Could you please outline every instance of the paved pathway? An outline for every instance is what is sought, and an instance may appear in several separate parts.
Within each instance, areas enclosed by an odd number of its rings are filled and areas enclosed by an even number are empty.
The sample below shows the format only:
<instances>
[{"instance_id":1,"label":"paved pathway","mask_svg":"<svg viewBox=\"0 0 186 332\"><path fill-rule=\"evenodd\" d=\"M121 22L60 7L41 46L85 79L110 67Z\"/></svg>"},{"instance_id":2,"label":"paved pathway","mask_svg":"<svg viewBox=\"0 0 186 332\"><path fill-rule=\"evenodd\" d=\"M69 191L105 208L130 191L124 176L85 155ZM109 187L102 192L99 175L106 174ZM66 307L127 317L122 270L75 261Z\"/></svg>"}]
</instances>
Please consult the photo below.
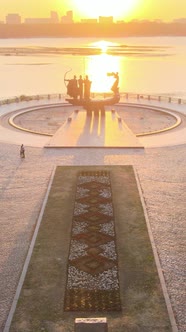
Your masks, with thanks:
<instances>
[{"instance_id":1,"label":"paved pathway","mask_svg":"<svg viewBox=\"0 0 186 332\"><path fill-rule=\"evenodd\" d=\"M109 148L113 147L128 148L143 148L138 139L129 128L122 119L118 117L116 112L108 111L103 114L100 112L91 116L89 114L87 117L87 111L82 110L78 112L73 112L70 118L66 122L63 126L61 126L53 136L47 145L47 147L102 147Z\"/></svg>"},{"instance_id":2,"label":"paved pathway","mask_svg":"<svg viewBox=\"0 0 186 332\"><path fill-rule=\"evenodd\" d=\"M1 169L0 178L0 284L0 331L3 331L3 327L11 305L33 232L52 172L56 165L132 165L135 169L140 182L152 231L159 256L166 283L178 326L180 332L186 332L186 318L185 314L186 302L185 274L186 268L185 254L186 242L186 226L185 222L186 208L185 204L186 198L186 150L185 146L186 138L185 128L179 132L181 137L174 146L175 137L170 147L170 141L162 141L161 134L159 140L159 146L153 149L147 148L144 155L135 150L125 152L121 149L90 149L86 148L82 149L42 149L47 138L38 136L36 140L34 134L20 133L0 127L0 165ZM12 111L17 107L27 107L28 102L15 105L0 106L0 114ZM186 114L186 105L160 104L164 106ZM19 145L24 142L26 146L26 160L20 160L19 153ZM29 102L29 106L34 106L35 102ZM36 103L40 105L44 101L40 101Z\"/></svg>"}]
</instances>

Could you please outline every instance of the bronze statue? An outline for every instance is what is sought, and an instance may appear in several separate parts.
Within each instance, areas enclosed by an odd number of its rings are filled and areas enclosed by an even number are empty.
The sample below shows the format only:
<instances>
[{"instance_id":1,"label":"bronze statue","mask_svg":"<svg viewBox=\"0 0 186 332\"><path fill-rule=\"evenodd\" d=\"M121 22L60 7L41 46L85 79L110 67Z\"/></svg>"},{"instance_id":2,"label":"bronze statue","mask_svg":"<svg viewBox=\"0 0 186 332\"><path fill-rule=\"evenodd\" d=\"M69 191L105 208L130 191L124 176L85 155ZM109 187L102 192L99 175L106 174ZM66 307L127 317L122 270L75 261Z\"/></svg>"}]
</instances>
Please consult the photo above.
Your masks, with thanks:
<instances>
[{"instance_id":1,"label":"bronze statue","mask_svg":"<svg viewBox=\"0 0 186 332\"><path fill-rule=\"evenodd\" d=\"M75 99L77 99L79 93L78 90L77 80L75 75L74 74L74 78L69 80L70 79L65 79L65 81L68 81L67 90L67 94L71 97Z\"/></svg>"},{"instance_id":2,"label":"bronze statue","mask_svg":"<svg viewBox=\"0 0 186 332\"><path fill-rule=\"evenodd\" d=\"M118 88L119 82L119 76L118 72L114 73L114 72L110 73L107 73L107 76L113 76L115 79L115 81L111 88L111 89L114 93L115 94L119 92L119 86Z\"/></svg>"},{"instance_id":3,"label":"bronze statue","mask_svg":"<svg viewBox=\"0 0 186 332\"><path fill-rule=\"evenodd\" d=\"M104 114L105 110L105 106L109 105L113 105L119 102L120 98L119 89L118 84L119 86L119 76L118 72L114 73L114 72L106 74L109 76L113 76L115 78L115 82L113 84L111 88L111 90L114 94L113 96L108 98L102 99L91 99L90 97L91 83L92 83L89 79L87 74L86 77L83 81L81 74L79 79L78 82L75 75L73 80L65 80L70 82L67 87L67 93L71 98L67 98L66 100L71 104L75 106L82 106L90 114L93 110L96 114L99 110ZM76 97L80 97L79 99Z\"/></svg>"},{"instance_id":4,"label":"bronze statue","mask_svg":"<svg viewBox=\"0 0 186 332\"><path fill-rule=\"evenodd\" d=\"M83 99L84 89L84 81L82 77L82 76L81 74L78 80L78 94L81 101Z\"/></svg>"},{"instance_id":5,"label":"bronze statue","mask_svg":"<svg viewBox=\"0 0 186 332\"><path fill-rule=\"evenodd\" d=\"M91 83L92 83L89 79L87 74L84 81L84 99L90 99L90 95Z\"/></svg>"}]
</instances>

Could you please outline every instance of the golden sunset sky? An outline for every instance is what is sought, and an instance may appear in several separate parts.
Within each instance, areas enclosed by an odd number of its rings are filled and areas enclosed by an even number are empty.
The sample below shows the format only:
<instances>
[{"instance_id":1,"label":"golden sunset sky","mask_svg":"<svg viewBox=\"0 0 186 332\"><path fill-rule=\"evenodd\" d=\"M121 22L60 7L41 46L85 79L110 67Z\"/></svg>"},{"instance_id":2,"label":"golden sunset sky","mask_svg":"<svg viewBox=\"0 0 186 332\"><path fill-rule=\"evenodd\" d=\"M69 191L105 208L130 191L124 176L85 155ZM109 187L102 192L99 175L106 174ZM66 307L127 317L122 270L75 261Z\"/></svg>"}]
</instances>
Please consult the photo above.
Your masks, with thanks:
<instances>
[{"instance_id":1,"label":"golden sunset sky","mask_svg":"<svg viewBox=\"0 0 186 332\"><path fill-rule=\"evenodd\" d=\"M172 21L173 19L186 17L186 0L109 0L34 0L1 0L0 20L4 21L7 14L10 13L18 13L21 15L22 19L30 17L49 17L51 10L57 11L60 17L66 14L66 11L73 10L75 21L79 21L83 18L97 18L100 16L114 16L114 20L122 20L129 21L133 19L147 19L149 20L160 19L164 21Z\"/></svg>"}]
</instances>

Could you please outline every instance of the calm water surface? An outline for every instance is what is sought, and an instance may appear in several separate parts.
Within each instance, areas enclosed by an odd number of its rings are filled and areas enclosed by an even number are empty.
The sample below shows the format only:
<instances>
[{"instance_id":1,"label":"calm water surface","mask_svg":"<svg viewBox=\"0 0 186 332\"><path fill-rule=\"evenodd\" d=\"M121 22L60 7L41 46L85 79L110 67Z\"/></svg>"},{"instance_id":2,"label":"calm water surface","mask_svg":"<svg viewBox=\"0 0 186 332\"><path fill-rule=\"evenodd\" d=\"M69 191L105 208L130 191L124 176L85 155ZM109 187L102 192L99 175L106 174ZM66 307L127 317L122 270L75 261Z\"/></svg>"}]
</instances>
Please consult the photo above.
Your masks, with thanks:
<instances>
[{"instance_id":1,"label":"calm water surface","mask_svg":"<svg viewBox=\"0 0 186 332\"><path fill-rule=\"evenodd\" d=\"M92 82L92 91L109 91L112 84L112 78L107 78L107 72L119 71L120 76L120 91L124 92L165 95L170 95L186 99L186 37L132 37L128 38L112 38L103 42L95 38L47 38L25 39L0 39L0 99L14 96L40 94L57 93L66 93L66 88L64 82L64 76L67 71L72 70L66 74L66 78L72 78L74 74L78 76L88 74ZM92 49L98 50L94 55ZM86 48L86 52L82 51Z\"/></svg>"}]
</instances>

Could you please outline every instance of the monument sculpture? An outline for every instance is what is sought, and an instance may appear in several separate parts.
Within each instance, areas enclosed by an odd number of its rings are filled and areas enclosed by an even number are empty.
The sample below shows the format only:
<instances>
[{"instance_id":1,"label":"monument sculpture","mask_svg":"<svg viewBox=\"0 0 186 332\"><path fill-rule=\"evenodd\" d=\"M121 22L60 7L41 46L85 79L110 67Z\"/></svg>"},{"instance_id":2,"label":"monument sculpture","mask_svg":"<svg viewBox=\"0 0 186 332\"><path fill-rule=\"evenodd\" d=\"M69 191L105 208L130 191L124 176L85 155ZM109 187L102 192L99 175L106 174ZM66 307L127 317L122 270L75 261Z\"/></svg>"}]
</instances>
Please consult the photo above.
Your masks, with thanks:
<instances>
[{"instance_id":1,"label":"monument sculpture","mask_svg":"<svg viewBox=\"0 0 186 332\"><path fill-rule=\"evenodd\" d=\"M105 106L109 105L113 105L119 102L120 98L119 89L118 84L119 86L119 76L118 72L112 72L107 74L107 76L112 76L116 79L115 80L111 88L112 93L113 91L113 96L107 98L101 99L97 99L91 98L91 83L92 83L89 79L88 74L83 81L82 76L81 74L78 80L77 79L75 75L73 79L66 79L64 80L68 82L67 87L67 94L68 94L70 98L66 98L66 101L75 106L82 106L88 113L94 111L92 112L97 112L99 111L104 112L105 110Z\"/></svg>"}]
</instances>

